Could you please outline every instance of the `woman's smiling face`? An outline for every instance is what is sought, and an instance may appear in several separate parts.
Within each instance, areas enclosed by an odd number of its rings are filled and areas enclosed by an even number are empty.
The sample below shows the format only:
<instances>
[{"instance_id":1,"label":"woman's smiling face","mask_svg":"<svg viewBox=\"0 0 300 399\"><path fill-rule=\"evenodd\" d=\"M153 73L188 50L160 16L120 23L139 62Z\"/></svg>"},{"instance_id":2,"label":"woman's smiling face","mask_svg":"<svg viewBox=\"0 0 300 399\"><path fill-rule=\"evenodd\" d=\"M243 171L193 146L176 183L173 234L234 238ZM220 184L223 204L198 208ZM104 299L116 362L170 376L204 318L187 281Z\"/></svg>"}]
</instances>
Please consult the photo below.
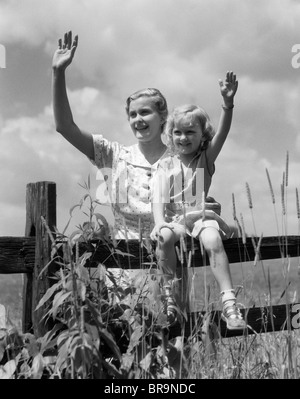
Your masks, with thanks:
<instances>
[{"instance_id":1,"label":"woman's smiling face","mask_svg":"<svg viewBox=\"0 0 300 399\"><path fill-rule=\"evenodd\" d=\"M132 130L138 140L144 142L148 142L156 139L160 137L162 130L162 118L152 101L150 97L142 96L135 100L132 100L130 104L128 115L129 122Z\"/></svg>"}]
</instances>

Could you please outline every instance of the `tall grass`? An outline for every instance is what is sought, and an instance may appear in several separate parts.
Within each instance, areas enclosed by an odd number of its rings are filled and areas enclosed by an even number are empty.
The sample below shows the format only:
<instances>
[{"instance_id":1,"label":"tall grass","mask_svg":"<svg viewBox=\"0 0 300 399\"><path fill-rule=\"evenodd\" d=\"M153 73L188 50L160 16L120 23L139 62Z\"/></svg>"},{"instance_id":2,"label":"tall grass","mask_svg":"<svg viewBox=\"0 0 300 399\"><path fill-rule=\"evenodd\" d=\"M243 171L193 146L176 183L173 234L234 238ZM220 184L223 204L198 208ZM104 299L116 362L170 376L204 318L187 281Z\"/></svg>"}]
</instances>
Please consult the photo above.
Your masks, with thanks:
<instances>
[{"instance_id":1,"label":"tall grass","mask_svg":"<svg viewBox=\"0 0 300 399\"><path fill-rule=\"evenodd\" d=\"M185 263L189 274L188 290L179 278L182 326L181 332L176 338L170 338L161 290L162 277L157 268L155 253L150 242L139 237L141 272L121 276L106 266L106 261L97 264L94 259L98 244L106 245L112 258L121 269L124 262L130 262L129 244L126 253L119 251L112 229L97 209L98 202L92 198L89 182L83 186L87 192L80 203L70 209L70 218L76 208L86 215L87 220L70 235L65 234L69 221L62 233L55 231L55 237L48 231L53 241L52 255L58 267L53 284L41 300L38 307L49 303L45 319L54 320L54 328L44 336L38 338L30 334L22 334L17 327L8 328L0 341L0 378L27 379L231 379L298 379L300 370L299 356L300 344L299 330L292 330L289 319L286 331L267 333L245 334L239 337L223 338L217 326L211 323L210 312L220 307L218 289L206 266L199 271L193 260L194 246L189 251L185 240L181 240L177 249L181 277L185 275ZM233 217L238 237L242 238L239 250L241 271L236 290L243 293L237 297L243 307L259 306L272 305L282 300L287 304L296 300L297 292L292 290L290 259L281 251L280 273L282 277L280 294L274 290L271 267L260 259L260 249L264 238L262 233L257 237L254 214L255 208L250 186L246 182L246 193L255 234L251 238L256 256L250 265L246 247L247 234L241 212L238 219L234 192L232 196ZM273 186L268 169L266 172L278 235L278 244L283 250L287 236L287 206L289 157L287 153L285 169L281 185L281 204L282 232L280 232ZM197 301L197 311L206 311L203 318L196 312L190 326L190 335L186 337L184 331L188 309L183 305L189 300ZM298 191L296 187L296 210L299 235L300 231L300 212ZM257 288L255 279L259 269L263 276L263 285ZM149 255L148 265L142 264L145 250ZM198 278L203 277L201 294Z\"/></svg>"}]
</instances>

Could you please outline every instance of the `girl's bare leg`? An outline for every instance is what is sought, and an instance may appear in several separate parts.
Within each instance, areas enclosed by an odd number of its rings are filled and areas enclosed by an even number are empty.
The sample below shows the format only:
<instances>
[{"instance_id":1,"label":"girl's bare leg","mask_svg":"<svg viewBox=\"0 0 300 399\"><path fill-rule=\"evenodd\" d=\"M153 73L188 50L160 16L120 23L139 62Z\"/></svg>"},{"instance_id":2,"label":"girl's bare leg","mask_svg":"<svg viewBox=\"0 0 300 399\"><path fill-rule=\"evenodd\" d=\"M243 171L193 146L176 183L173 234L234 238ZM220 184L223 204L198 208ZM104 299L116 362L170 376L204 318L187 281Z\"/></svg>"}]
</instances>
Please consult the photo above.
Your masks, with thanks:
<instances>
[{"instance_id":1,"label":"girl's bare leg","mask_svg":"<svg viewBox=\"0 0 300 399\"><path fill-rule=\"evenodd\" d=\"M173 281L176 275L177 257L175 247L176 242L180 239L180 234L176 230L167 227L163 227L160 232L161 236L158 241L157 246L156 252L160 269L163 275L163 290L166 302L166 309L168 320L168 322L170 325L175 323L177 319L178 311L173 291Z\"/></svg>"},{"instance_id":2,"label":"girl's bare leg","mask_svg":"<svg viewBox=\"0 0 300 399\"><path fill-rule=\"evenodd\" d=\"M204 247L208 254L212 272L219 286L221 298L223 306L223 311L222 316L226 322L228 329L246 329L246 324L241 315L239 310L236 305L236 298L233 286L228 260L219 231L213 227L205 227L200 233L200 238Z\"/></svg>"}]
</instances>

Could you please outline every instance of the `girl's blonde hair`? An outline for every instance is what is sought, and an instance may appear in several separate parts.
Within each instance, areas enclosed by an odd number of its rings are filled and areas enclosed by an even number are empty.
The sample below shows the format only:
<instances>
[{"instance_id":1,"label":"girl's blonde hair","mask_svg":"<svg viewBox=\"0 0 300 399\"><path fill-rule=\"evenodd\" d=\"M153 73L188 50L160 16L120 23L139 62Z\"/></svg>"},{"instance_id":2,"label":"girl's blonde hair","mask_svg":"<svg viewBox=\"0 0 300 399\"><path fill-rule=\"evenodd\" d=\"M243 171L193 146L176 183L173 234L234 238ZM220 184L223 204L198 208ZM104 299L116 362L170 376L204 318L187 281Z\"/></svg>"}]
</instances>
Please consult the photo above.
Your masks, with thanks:
<instances>
[{"instance_id":1,"label":"girl's blonde hair","mask_svg":"<svg viewBox=\"0 0 300 399\"><path fill-rule=\"evenodd\" d=\"M191 123L199 123L205 140L201 141L200 148L202 150L206 149L208 145L209 141L211 141L215 134L215 130L206 111L200 107L195 105L187 104L174 108L173 112L168 116L164 132L167 144L170 149L175 153L175 149L173 141L173 132L175 124L177 121L183 118L191 121Z\"/></svg>"},{"instance_id":2,"label":"girl's blonde hair","mask_svg":"<svg viewBox=\"0 0 300 399\"><path fill-rule=\"evenodd\" d=\"M166 99L158 89L152 88L144 88L146 89L142 89L135 92L127 98L125 110L126 110L127 116L129 116L129 113L130 103L135 100L141 97L149 97L154 105L157 111L160 115L163 118L161 119L165 122L161 125L163 130L164 128L168 114L168 108Z\"/></svg>"}]
</instances>

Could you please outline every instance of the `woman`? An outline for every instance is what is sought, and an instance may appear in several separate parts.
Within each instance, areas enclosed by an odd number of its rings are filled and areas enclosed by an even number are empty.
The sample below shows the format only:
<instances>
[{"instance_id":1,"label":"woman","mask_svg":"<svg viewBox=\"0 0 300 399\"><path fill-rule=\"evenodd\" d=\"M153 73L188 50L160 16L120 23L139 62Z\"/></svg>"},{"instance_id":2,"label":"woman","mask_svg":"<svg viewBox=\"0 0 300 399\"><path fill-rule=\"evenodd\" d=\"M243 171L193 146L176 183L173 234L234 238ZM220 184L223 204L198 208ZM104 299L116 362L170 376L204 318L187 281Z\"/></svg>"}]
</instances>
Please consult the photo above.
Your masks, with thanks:
<instances>
[{"instance_id":1,"label":"woman","mask_svg":"<svg viewBox=\"0 0 300 399\"><path fill-rule=\"evenodd\" d=\"M116 238L123 238L134 239L149 236L153 226L153 219L151 207L150 189L153 173L156 169L158 161L167 155L167 148L161 140L161 136L168 112L167 103L163 95L156 89L146 89L136 92L127 99L126 110L130 126L137 140L137 144L127 147L116 142L111 142L99 135L94 135L79 128L74 121L67 95L65 76L65 70L72 62L78 43L78 35L72 40L72 31L64 34L64 41L59 39L58 48L55 52L52 64L52 83L54 116L57 131L63 135L69 142L88 157L104 174L108 183L112 200L112 208L115 218L115 224Z\"/></svg>"}]
</instances>

